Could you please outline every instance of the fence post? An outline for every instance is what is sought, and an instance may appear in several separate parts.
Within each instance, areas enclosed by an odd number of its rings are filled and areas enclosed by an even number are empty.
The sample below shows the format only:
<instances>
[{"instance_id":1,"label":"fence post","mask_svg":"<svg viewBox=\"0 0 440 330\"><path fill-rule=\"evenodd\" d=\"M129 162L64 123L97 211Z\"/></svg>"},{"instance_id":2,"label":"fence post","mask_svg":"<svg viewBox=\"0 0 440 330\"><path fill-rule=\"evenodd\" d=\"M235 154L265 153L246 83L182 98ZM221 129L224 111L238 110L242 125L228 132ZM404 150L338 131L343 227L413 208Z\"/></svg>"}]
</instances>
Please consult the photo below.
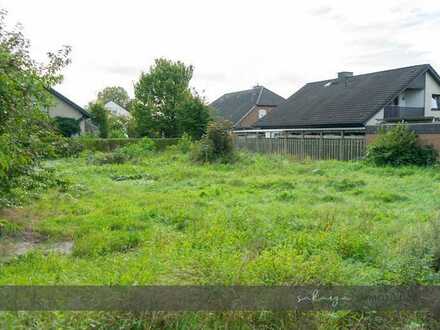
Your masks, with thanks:
<instances>
[{"instance_id":1,"label":"fence post","mask_svg":"<svg viewBox=\"0 0 440 330\"><path fill-rule=\"evenodd\" d=\"M344 160L344 154L345 144L344 135L344 131L342 131L341 134L341 139L339 145L339 160Z\"/></svg>"},{"instance_id":2,"label":"fence post","mask_svg":"<svg viewBox=\"0 0 440 330\"><path fill-rule=\"evenodd\" d=\"M323 152L323 134L324 133L320 132L319 144L318 149L318 159L321 160L322 160Z\"/></svg>"},{"instance_id":3,"label":"fence post","mask_svg":"<svg viewBox=\"0 0 440 330\"><path fill-rule=\"evenodd\" d=\"M305 144L304 146L305 142L304 133L305 132L301 131L301 136L300 153L300 159L303 160L305 159Z\"/></svg>"}]
</instances>

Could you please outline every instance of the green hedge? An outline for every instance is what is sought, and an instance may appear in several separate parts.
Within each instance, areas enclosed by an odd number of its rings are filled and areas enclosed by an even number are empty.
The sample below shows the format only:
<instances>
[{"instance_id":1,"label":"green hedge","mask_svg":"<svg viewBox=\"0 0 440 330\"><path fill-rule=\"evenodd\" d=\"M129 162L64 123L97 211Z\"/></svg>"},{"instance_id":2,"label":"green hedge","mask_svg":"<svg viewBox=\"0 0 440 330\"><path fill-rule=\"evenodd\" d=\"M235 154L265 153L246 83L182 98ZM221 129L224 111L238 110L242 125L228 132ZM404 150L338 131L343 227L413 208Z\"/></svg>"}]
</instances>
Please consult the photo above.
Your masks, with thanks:
<instances>
[{"instance_id":1,"label":"green hedge","mask_svg":"<svg viewBox=\"0 0 440 330\"><path fill-rule=\"evenodd\" d=\"M79 138L78 142L82 144L84 150L90 150L95 151L108 152L112 151L117 148L125 146L129 144L135 143L141 140L137 138L121 138L99 139L101 138L91 139ZM157 139L151 139L155 142L157 150L164 150L166 147L177 144L179 140L178 138L159 138Z\"/></svg>"}]
</instances>

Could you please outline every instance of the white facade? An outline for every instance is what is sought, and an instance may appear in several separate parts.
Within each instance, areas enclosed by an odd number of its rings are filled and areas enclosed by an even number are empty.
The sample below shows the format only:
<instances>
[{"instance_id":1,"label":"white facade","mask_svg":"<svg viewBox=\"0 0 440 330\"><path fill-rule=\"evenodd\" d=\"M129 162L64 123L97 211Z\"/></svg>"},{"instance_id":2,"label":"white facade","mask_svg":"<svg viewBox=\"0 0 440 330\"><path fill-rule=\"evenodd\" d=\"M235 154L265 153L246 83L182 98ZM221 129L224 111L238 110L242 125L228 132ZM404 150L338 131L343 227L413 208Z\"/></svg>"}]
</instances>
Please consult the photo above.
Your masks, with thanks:
<instances>
[{"instance_id":1,"label":"white facade","mask_svg":"<svg viewBox=\"0 0 440 330\"><path fill-rule=\"evenodd\" d=\"M384 109L381 109L380 111L375 114L372 118L367 121L366 126L375 126L381 123L384 119Z\"/></svg>"},{"instance_id":2,"label":"white facade","mask_svg":"<svg viewBox=\"0 0 440 330\"><path fill-rule=\"evenodd\" d=\"M430 74L426 74L425 81L425 116L432 117L440 118L440 110L433 110L432 97L434 95L440 95L440 86L437 82Z\"/></svg>"},{"instance_id":3,"label":"white facade","mask_svg":"<svg viewBox=\"0 0 440 330\"><path fill-rule=\"evenodd\" d=\"M400 95L399 105L403 107L424 107L424 90L407 90Z\"/></svg>"},{"instance_id":4,"label":"white facade","mask_svg":"<svg viewBox=\"0 0 440 330\"><path fill-rule=\"evenodd\" d=\"M85 118L83 114L65 101L55 95L53 99L53 104L47 111L49 116L53 118L58 117L70 118L74 119L79 120L81 119L80 124L81 133L85 132Z\"/></svg>"},{"instance_id":5,"label":"white facade","mask_svg":"<svg viewBox=\"0 0 440 330\"><path fill-rule=\"evenodd\" d=\"M121 106L118 104L112 101L110 101L106 103L104 107L113 115L119 117L125 117L127 118L131 116L129 112Z\"/></svg>"},{"instance_id":6,"label":"white facade","mask_svg":"<svg viewBox=\"0 0 440 330\"><path fill-rule=\"evenodd\" d=\"M438 111L433 103L432 95L440 95L440 85L432 76L428 71L423 79L424 83L424 88L418 89L408 89L401 93L398 97L398 102L397 106L404 107L424 108L424 116L429 117L440 118L440 108ZM366 124L366 126L372 126L380 124L384 119L384 109L380 109Z\"/></svg>"}]
</instances>

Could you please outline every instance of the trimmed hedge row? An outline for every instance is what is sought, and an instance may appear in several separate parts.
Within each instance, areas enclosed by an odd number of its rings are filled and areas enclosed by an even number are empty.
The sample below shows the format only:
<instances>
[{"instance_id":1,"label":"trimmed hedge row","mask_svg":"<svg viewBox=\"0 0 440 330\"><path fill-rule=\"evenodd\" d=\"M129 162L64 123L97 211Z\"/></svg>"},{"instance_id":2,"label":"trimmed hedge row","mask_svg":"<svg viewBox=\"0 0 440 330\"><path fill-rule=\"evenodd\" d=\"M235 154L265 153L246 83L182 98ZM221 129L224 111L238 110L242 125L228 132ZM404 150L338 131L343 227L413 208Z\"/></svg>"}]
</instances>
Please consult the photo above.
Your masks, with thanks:
<instances>
[{"instance_id":1,"label":"trimmed hedge row","mask_svg":"<svg viewBox=\"0 0 440 330\"><path fill-rule=\"evenodd\" d=\"M125 146L134 143L138 142L142 139L134 138L118 138L102 139L98 138L94 139L87 139L79 138L77 141L83 146L83 150L99 151L104 152L111 152L117 148ZM166 147L177 144L179 140L178 138L157 138L151 140L154 141L157 150L164 150Z\"/></svg>"}]
</instances>

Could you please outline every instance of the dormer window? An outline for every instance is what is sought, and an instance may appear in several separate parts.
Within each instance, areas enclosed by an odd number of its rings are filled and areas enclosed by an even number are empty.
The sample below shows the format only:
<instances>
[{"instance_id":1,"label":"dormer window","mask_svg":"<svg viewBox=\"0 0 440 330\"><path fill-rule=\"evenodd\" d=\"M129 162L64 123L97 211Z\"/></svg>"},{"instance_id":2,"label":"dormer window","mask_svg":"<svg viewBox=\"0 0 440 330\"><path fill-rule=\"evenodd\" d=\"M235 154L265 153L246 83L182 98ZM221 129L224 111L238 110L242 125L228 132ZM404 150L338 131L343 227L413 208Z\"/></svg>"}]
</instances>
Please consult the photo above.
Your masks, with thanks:
<instances>
[{"instance_id":1,"label":"dormer window","mask_svg":"<svg viewBox=\"0 0 440 330\"><path fill-rule=\"evenodd\" d=\"M440 110L440 95L433 94L432 96L431 107L434 110Z\"/></svg>"},{"instance_id":2,"label":"dormer window","mask_svg":"<svg viewBox=\"0 0 440 330\"><path fill-rule=\"evenodd\" d=\"M263 109L259 109L258 114L258 119L260 119L264 117L265 115L266 117L267 111L268 110Z\"/></svg>"}]
</instances>

